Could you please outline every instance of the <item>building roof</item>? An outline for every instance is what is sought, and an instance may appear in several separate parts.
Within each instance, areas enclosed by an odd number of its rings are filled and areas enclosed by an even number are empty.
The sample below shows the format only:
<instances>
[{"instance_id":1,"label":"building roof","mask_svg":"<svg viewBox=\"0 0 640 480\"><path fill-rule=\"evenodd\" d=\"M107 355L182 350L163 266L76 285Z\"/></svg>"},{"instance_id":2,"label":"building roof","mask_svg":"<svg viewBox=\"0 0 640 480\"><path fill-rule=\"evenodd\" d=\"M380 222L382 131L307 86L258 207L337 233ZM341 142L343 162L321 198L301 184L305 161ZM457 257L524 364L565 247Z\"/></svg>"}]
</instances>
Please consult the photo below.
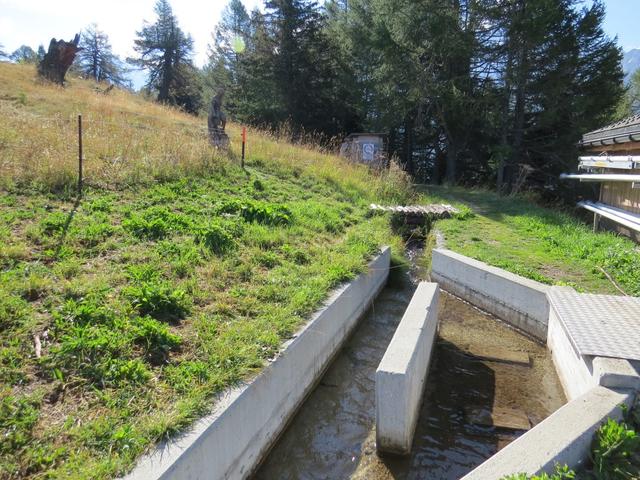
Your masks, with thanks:
<instances>
[{"instance_id":1,"label":"building roof","mask_svg":"<svg viewBox=\"0 0 640 480\"><path fill-rule=\"evenodd\" d=\"M640 142L640 114L637 114L606 126L597 130L585 134L580 143L581 146L590 146L609 145L630 142Z\"/></svg>"}]
</instances>

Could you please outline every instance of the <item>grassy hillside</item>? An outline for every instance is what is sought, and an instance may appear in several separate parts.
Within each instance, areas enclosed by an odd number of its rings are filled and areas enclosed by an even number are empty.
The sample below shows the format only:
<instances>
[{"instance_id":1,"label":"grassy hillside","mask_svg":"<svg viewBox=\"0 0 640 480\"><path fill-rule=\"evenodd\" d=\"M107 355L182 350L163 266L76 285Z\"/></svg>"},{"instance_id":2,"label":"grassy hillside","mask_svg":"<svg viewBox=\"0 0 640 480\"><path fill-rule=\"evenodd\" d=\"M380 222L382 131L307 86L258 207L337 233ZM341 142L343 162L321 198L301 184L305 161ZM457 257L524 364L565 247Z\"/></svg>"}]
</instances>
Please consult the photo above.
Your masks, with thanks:
<instances>
[{"instance_id":1,"label":"grassy hillside","mask_svg":"<svg viewBox=\"0 0 640 480\"><path fill-rule=\"evenodd\" d=\"M181 429L208 410L217 392L255 373L316 307L333 287L359 273L380 245L392 242L400 252L400 242L389 230L387 218L368 216L369 202L404 202L410 194L409 183L398 170L378 175L303 146L293 146L250 130L246 172L239 168L233 153L238 151L239 128L231 124L232 156L217 154L207 143L203 119L194 118L119 90L105 95L94 84L72 78L65 89L36 83L32 67L0 64L0 331L0 478L108 478L125 471L145 448ZM76 114L84 115L87 190L80 201L74 197L76 162Z\"/></svg>"}]
</instances>

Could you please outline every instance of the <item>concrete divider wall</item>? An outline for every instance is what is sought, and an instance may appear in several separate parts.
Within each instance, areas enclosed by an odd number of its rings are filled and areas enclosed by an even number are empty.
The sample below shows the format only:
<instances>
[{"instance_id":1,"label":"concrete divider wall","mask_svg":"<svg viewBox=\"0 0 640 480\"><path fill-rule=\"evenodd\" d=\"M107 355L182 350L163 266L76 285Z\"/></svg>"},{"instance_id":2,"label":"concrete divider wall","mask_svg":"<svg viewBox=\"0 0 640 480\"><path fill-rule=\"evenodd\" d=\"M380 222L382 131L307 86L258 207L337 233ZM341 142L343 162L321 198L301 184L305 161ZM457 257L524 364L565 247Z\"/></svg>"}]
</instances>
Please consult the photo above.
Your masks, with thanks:
<instances>
[{"instance_id":1,"label":"concrete divider wall","mask_svg":"<svg viewBox=\"0 0 640 480\"><path fill-rule=\"evenodd\" d=\"M431 279L439 284L446 290L491 313L541 341L546 341L549 307L546 293L549 287L538 282L533 281L445 249L434 249L432 253L432 264Z\"/></svg>"},{"instance_id":2,"label":"concrete divider wall","mask_svg":"<svg viewBox=\"0 0 640 480\"><path fill-rule=\"evenodd\" d=\"M259 464L306 396L320 378L333 357L356 325L359 319L385 284L389 272L390 249L386 248L370 263L368 271L333 293L325 307L318 311L306 325L299 330L293 339L287 342L278 358L271 363L248 385L230 390L220 398L212 414L202 419L184 436L161 446L141 460L133 472L126 477L130 480L137 479L240 479L247 478Z\"/></svg>"},{"instance_id":3,"label":"concrete divider wall","mask_svg":"<svg viewBox=\"0 0 640 480\"><path fill-rule=\"evenodd\" d=\"M555 464L566 465L574 469L581 466L588 457L593 436L597 428L608 418L619 420L622 416L621 403L631 407L635 394L633 390L617 390L596 386L581 396L566 404L545 420L501 450L474 470L462 478L462 480L499 480L505 476L521 472L531 475L543 472L551 474L555 468Z\"/></svg>"},{"instance_id":4,"label":"concrete divider wall","mask_svg":"<svg viewBox=\"0 0 640 480\"><path fill-rule=\"evenodd\" d=\"M375 379L376 429L377 450L399 454L409 454L417 421L437 328L438 315L439 286L434 283L420 282L377 369Z\"/></svg>"}]
</instances>

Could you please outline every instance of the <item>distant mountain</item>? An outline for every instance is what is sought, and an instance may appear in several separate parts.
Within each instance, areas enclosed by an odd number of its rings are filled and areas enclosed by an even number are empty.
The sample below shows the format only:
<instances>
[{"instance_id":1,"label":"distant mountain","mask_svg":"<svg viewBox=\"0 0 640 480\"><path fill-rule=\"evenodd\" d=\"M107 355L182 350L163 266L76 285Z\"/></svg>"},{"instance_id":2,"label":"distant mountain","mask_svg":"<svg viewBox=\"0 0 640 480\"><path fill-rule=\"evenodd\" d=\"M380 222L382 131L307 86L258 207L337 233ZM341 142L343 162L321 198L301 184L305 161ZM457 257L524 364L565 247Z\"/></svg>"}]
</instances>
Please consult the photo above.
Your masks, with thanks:
<instances>
[{"instance_id":1,"label":"distant mountain","mask_svg":"<svg viewBox=\"0 0 640 480\"><path fill-rule=\"evenodd\" d=\"M623 69L625 76L625 82L629 81L630 77L636 70L640 68L640 49L633 49L624 53L622 64Z\"/></svg>"}]
</instances>

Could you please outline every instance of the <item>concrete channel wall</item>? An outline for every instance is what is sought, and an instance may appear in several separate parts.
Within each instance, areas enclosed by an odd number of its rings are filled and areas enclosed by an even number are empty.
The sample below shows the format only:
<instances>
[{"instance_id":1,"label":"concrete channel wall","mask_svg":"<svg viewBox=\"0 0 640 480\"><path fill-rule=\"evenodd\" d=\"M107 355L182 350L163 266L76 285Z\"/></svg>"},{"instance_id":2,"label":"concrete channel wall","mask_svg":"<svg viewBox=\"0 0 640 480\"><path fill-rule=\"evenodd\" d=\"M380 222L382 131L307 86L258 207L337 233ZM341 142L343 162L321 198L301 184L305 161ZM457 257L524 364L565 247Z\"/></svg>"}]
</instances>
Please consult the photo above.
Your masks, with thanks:
<instances>
[{"instance_id":1,"label":"concrete channel wall","mask_svg":"<svg viewBox=\"0 0 640 480\"><path fill-rule=\"evenodd\" d=\"M546 293L549 287L538 282L533 281L445 249L434 249L432 253L432 263L431 280L440 284L442 288L492 314L539 340L546 341L549 309Z\"/></svg>"},{"instance_id":2,"label":"concrete channel wall","mask_svg":"<svg viewBox=\"0 0 640 480\"><path fill-rule=\"evenodd\" d=\"M226 392L219 400L212 414L202 419L184 436L159 447L141 460L133 472L126 477L130 480L171 479L245 479L254 471L310 391L321 377L328 365L386 282L390 261L390 250L387 246L369 265L369 270L335 292L324 307L284 345L281 354L247 385Z\"/></svg>"},{"instance_id":3,"label":"concrete channel wall","mask_svg":"<svg viewBox=\"0 0 640 480\"><path fill-rule=\"evenodd\" d=\"M556 463L574 468L580 467L588 457L593 436L597 428L609 418L619 420L622 416L621 404L631 406L635 395L634 390L610 389L600 386L592 388L583 395L566 404L545 420L501 450L474 470L462 478L462 480L498 480L508 475L521 472L531 475L543 472L552 473Z\"/></svg>"},{"instance_id":4,"label":"concrete channel wall","mask_svg":"<svg viewBox=\"0 0 640 480\"><path fill-rule=\"evenodd\" d=\"M415 429L436 334L438 319L439 288L437 284L421 282L418 286L377 369L375 379L376 428L376 444L379 451L405 455L410 452Z\"/></svg>"}]
</instances>

